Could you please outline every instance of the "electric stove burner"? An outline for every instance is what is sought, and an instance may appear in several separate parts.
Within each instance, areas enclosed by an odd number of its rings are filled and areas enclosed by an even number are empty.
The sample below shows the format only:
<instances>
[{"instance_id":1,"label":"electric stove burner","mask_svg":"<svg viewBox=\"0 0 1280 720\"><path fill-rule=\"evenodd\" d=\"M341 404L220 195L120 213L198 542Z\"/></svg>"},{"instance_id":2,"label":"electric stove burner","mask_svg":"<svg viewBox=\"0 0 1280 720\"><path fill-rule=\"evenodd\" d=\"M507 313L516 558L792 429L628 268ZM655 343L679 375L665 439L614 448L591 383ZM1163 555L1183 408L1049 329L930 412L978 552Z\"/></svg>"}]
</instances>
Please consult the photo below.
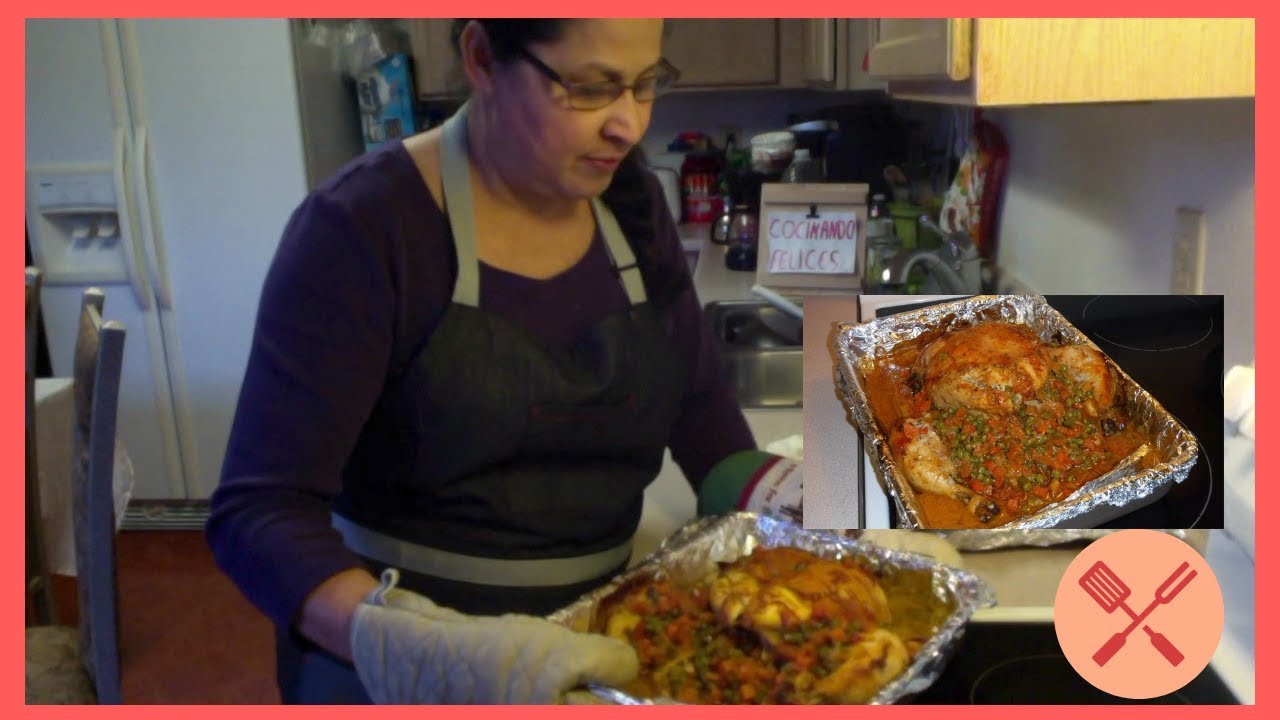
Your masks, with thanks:
<instances>
[{"instance_id":1,"label":"electric stove burner","mask_svg":"<svg viewBox=\"0 0 1280 720\"><path fill-rule=\"evenodd\" d=\"M1213 315L1193 297L1183 296L1140 295L1136 296L1096 296L1083 307L1081 318L1093 327L1093 335L1103 341L1124 349L1146 352L1159 352L1192 348L1210 338L1216 329Z\"/></svg>"},{"instance_id":2,"label":"electric stove burner","mask_svg":"<svg viewBox=\"0 0 1280 720\"><path fill-rule=\"evenodd\" d=\"M1238 704L1237 700L1211 664L1178 691L1161 697L1137 700L1117 697L1093 687L1078 674L1062 653L1053 623L1044 622L975 622L967 625L957 648L941 674L931 686L908 701L913 704L978 705L1016 704L1038 705L1125 704Z\"/></svg>"},{"instance_id":3,"label":"electric stove burner","mask_svg":"<svg viewBox=\"0 0 1280 720\"><path fill-rule=\"evenodd\" d=\"M1009 659L986 669L970 687L969 703L977 704L1138 704L1134 701L1114 696L1095 687L1083 679L1071 666L1068 660L1062 654L1042 654ZM1178 691L1168 695L1147 701L1142 704L1191 704L1191 700ZM1027 683L1028 678L1054 679L1047 683Z\"/></svg>"},{"instance_id":4,"label":"electric stove burner","mask_svg":"<svg viewBox=\"0 0 1280 720\"><path fill-rule=\"evenodd\" d=\"M1204 446L1197 437L1197 443L1199 451L1197 460L1197 464L1203 464L1207 471L1207 487L1203 488L1204 498L1204 503L1195 519L1187 527L1188 529L1197 527L1208 511L1214 496L1215 475L1214 474L1213 463Z\"/></svg>"},{"instance_id":5,"label":"electric stove burner","mask_svg":"<svg viewBox=\"0 0 1280 720\"><path fill-rule=\"evenodd\" d=\"M1221 346L1211 352L1205 364L1206 383L1216 386L1218 399L1225 402L1225 382L1227 369L1225 365L1224 350Z\"/></svg>"}]
</instances>

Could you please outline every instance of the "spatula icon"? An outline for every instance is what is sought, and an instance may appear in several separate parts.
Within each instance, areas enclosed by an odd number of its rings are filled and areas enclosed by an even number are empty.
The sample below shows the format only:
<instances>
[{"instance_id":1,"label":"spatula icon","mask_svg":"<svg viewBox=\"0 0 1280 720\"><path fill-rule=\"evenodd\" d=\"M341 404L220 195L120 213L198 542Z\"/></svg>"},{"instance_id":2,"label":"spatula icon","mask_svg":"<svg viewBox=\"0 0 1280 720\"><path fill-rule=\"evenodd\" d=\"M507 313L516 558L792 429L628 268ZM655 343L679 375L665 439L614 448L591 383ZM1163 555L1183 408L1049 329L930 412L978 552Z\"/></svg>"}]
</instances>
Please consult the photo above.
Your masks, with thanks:
<instances>
[{"instance_id":1,"label":"spatula icon","mask_svg":"<svg viewBox=\"0 0 1280 720\"><path fill-rule=\"evenodd\" d=\"M1098 560L1080 579L1079 584L1108 614L1121 607L1132 619L1131 624L1123 631L1114 635L1092 657L1099 666L1105 665L1124 644L1129 633L1141 623L1160 604L1166 604L1182 590L1197 573L1193 569L1172 591L1168 587L1189 567L1189 563L1183 562L1156 591L1156 597L1141 614L1135 614L1126 601L1132 592L1104 562ZM1144 625L1144 630L1148 635L1151 643L1172 665L1177 666L1184 658L1183 654L1163 635Z\"/></svg>"}]
</instances>

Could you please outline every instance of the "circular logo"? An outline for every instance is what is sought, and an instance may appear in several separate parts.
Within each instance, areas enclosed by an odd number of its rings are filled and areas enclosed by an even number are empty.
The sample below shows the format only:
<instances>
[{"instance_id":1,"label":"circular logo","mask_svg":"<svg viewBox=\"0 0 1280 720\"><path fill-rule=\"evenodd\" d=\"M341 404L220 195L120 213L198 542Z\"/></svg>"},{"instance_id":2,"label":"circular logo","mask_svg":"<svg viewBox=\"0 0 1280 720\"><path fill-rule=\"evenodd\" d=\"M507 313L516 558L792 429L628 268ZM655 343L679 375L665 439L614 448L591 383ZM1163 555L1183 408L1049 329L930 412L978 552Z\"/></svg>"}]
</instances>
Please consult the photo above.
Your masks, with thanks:
<instances>
[{"instance_id":1,"label":"circular logo","mask_svg":"<svg viewBox=\"0 0 1280 720\"><path fill-rule=\"evenodd\" d=\"M1102 537L1085 548L1069 566L1057 590L1054 609L1055 631L1065 656L1077 672L1092 685L1115 696L1133 699L1146 699L1170 694L1187 684L1207 666L1219 642L1224 624L1224 608L1220 587L1206 560L1192 546L1169 534L1151 530L1123 530Z\"/></svg>"}]
</instances>

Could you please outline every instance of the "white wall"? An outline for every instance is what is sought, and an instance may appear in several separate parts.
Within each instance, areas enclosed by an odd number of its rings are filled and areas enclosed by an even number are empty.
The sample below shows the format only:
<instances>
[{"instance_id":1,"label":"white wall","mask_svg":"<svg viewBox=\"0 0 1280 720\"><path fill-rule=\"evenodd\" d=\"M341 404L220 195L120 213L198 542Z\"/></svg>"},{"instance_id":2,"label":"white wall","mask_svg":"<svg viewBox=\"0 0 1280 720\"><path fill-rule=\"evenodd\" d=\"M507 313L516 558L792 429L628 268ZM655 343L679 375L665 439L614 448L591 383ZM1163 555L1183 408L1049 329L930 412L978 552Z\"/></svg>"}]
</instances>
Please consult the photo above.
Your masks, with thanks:
<instances>
[{"instance_id":1,"label":"white wall","mask_svg":"<svg viewBox=\"0 0 1280 720\"><path fill-rule=\"evenodd\" d=\"M1169 293L1171 284L1175 208L1184 204L1205 209L1207 232L1205 293L1225 295L1226 365L1252 362L1254 350L1254 101L1224 100L1003 109L987 112L1010 141L1010 166L999 230L999 263L1033 290L1043 293Z\"/></svg>"}]
</instances>

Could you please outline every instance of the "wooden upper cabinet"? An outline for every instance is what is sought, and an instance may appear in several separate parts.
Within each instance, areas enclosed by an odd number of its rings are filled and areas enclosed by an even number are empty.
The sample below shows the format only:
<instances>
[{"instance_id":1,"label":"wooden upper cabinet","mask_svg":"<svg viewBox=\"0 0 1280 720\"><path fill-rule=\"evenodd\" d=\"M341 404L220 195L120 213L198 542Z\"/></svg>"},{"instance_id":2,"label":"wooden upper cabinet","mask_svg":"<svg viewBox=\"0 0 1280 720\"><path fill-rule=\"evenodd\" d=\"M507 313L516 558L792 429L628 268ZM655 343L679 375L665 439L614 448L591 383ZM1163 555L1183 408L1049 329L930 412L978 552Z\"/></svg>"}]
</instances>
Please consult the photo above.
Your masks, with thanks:
<instances>
[{"instance_id":1,"label":"wooden upper cabinet","mask_svg":"<svg viewBox=\"0 0 1280 720\"><path fill-rule=\"evenodd\" d=\"M451 41L452 19L413 19L409 22L412 53L414 57L414 74L418 97L422 100L434 100L460 97L466 92Z\"/></svg>"},{"instance_id":2,"label":"wooden upper cabinet","mask_svg":"<svg viewBox=\"0 0 1280 720\"><path fill-rule=\"evenodd\" d=\"M826 19L667 19L663 55L682 71L678 89L701 89L830 87L835 80L834 21Z\"/></svg>"},{"instance_id":3,"label":"wooden upper cabinet","mask_svg":"<svg viewBox=\"0 0 1280 720\"><path fill-rule=\"evenodd\" d=\"M968 19L911 18L907 19L873 19L868 23L869 37L868 72L874 77L885 79L899 79L961 81L969 78L971 55L971 25Z\"/></svg>"},{"instance_id":4,"label":"wooden upper cabinet","mask_svg":"<svg viewBox=\"0 0 1280 720\"><path fill-rule=\"evenodd\" d=\"M779 21L775 19L671 19L666 22L666 33L663 43L663 55L682 72L677 87L688 88L736 86L767 86L780 84L780 44Z\"/></svg>"},{"instance_id":5,"label":"wooden upper cabinet","mask_svg":"<svg viewBox=\"0 0 1280 720\"><path fill-rule=\"evenodd\" d=\"M1254 96L1254 19L980 19L875 20L869 30L869 70L872 77L887 81L890 94L901 99L958 103L988 106L1240 97Z\"/></svg>"},{"instance_id":6,"label":"wooden upper cabinet","mask_svg":"<svg viewBox=\"0 0 1280 720\"><path fill-rule=\"evenodd\" d=\"M835 48L837 21L826 19L668 19L663 46L663 55L682 72L676 89L685 90L708 89L834 87L837 80ZM456 98L464 89L450 40L451 19L414 19L409 21L415 68L415 81L420 100Z\"/></svg>"}]
</instances>

